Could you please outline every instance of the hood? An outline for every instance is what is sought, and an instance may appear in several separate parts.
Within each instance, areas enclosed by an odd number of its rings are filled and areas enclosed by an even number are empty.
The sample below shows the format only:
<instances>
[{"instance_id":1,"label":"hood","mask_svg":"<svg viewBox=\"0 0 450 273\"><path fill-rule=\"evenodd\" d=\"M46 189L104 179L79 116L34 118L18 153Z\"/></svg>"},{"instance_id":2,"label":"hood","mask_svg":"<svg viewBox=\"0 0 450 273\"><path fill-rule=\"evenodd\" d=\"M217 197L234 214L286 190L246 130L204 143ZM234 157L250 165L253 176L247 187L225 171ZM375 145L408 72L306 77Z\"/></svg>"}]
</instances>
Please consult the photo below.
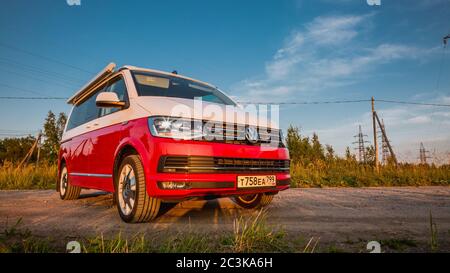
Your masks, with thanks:
<instances>
[{"instance_id":1,"label":"hood","mask_svg":"<svg viewBox=\"0 0 450 273\"><path fill-rule=\"evenodd\" d=\"M254 126L259 126L278 129L278 120L272 121L269 120L267 111L257 112L257 107L246 107L225 105L202 101L197 101L189 99L166 97L141 96L132 100L133 103L135 103L149 113L149 116L170 116L186 118L191 118L222 122L244 124Z\"/></svg>"}]
</instances>

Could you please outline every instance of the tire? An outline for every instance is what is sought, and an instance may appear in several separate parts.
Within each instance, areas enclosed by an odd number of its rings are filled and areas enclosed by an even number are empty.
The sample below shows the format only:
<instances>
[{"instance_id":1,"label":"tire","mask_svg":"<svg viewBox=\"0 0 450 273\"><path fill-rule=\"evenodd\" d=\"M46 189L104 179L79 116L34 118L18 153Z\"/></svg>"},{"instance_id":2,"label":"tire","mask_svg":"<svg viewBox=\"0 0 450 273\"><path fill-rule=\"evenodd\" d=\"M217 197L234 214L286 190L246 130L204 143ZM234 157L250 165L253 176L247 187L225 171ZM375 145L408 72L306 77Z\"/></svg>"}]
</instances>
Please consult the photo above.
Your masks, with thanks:
<instances>
[{"instance_id":1,"label":"tire","mask_svg":"<svg viewBox=\"0 0 450 273\"><path fill-rule=\"evenodd\" d=\"M234 202L240 206L241 207L247 209L251 209L263 207L268 205L272 202L274 195L269 195L262 193L258 194L248 195L235 196L232 198Z\"/></svg>"},{"instance_id":2,"label":"tire","mask_svg":"<svg viewBox=\"0 0 450 273\"><path fill-rule=\"evenodd\" d=\"M115 197L119 214L123 221L129 223L136 223L147 222L156 218L160 209L161 203L160 199L151 197L147 194L145 177L142 163L138 155L129 155L122 160L115 178L115 187L116 185Z\"/></svg>"},{"instance_id":3,"label":"tire","mask_svg":"<svg viewBox=\"0 0 450 273\"><path fill-rule=\"evenodd\" d=\"M79 198L81 190L81 188L76 186L71 185L68 174L68 170L65 164L61 164L61 172L58 184L57 184L59 188L58 189L60 196L61 200L74 200Z\"/></svg>"}]
</instances>

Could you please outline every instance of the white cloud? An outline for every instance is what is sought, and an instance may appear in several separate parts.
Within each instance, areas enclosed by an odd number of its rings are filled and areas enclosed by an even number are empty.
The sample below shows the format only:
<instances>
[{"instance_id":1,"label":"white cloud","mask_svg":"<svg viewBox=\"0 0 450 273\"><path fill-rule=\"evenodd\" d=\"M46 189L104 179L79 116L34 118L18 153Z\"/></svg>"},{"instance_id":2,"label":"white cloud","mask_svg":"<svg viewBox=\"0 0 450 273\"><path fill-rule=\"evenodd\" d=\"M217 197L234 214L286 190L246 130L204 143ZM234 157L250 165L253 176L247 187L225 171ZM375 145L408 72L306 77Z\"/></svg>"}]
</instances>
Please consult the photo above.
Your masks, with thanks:
<instances>
[{"instance_id":1,"label":"white cloud","mask_svg":"<svg viewBox=\"0 0 450 273\"><path fill-rule=\"evenodd\" d=\"M278 49L271 60L266 63L265 74L251 79L243 80L231 88L233 93L240 94L242 100L254 100L263 101L268 98L273 102L273 97L267 98L267 94L275 95L280 99L291 98L329 89L358 83L362 79L370 76L370 72L380 65L386 64L398 60L416 58L435 51L405 45L386 43L373 46L366 46L360 43L356 38L367 30L373 14L364 15L330 16L317 17L307 24L300 30L294 31L285 41L282 47Z\"/></svg>"},{"instance_id":2,"label":"white cloud","mask_svg":"<svg viewBox=\"0 0 450 273\"><path fill-rule=\"evenodd\" d=\"M319 17L316 18L310 23L306 25L307 35L311 38L309 39L319 45L337 45L351 40L358 35L357 27L369 16L365 16L341 16Z\"/></svg>"},{"instance_id":3,"label":"white cloud","mask_svg":"<svg viewBox=\"0 0 450 273\"><path fill-rule=\"evenodd\" d=\"M309 100L322 91L332 91L336 88L360 83L375 74L380 67L397 61L413 59L420 62L436 52L436 48L425 48L395 43L368 44L364 35L370 34L372 14L367 15L331 16L317 17L300 29L292 33L266 64L264 74L240 82L232 88L233 93L238 94L241 101L268 101L272 102L281 101ZM384 120L389 136L400 160L415 161L419 143L424 141L429 149L436 149L442 155L449 152L450 109L413 105L399 105L376 104L380 118ZM303 130L308 135L317 132L322 142L332 144L338 152L343 153L346 146L351 146L360 123L368 136L367 140L373 142L371 112L366 112L355 117L354 111L349 118L338 120L332 117L333 122L325 124L312 123ZM439 96L426 92L422 96L410 99L425 102L450 104L450 96ZM288 121L295 124L298 120Z\"/></svg>"},{"instance_id":4,"label":"white cloud","mask_svg":"<svg viewBox=\"0 0 450 273\"><path fill-rule=\"evenodd\" d=\"M423 116L418 116L408 119L407 122L413 124L422 124L430 122L431 120L429 116L421 115Z\"/></svg>"}]
</instances>

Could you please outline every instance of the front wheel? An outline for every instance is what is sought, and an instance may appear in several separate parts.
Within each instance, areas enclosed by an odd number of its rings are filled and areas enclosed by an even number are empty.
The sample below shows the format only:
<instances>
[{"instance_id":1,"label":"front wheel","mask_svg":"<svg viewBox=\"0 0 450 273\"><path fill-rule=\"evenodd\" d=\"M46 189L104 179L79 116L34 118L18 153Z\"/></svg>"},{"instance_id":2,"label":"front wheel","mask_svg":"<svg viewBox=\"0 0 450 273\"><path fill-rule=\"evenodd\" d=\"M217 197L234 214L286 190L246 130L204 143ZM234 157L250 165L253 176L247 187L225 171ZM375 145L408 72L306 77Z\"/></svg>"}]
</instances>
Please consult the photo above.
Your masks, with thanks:
<instances>
[{"instance_id":1,"label":"front wheel","mask_svg":"<svg viewBox=\"0 0 450 273\"><path fill-rule=\"evenodd\" d=\"M237 204L243 208L248 209L250 209L262 207L269 205L273 199L274 195L270 195L262 193L258 194L242 195L233 197L233 201Z\"/></svg>"},{"instance_id":2,"label":"front wheel","mask_svg":"<svg viewBox=\"0 0 450 273\"><path fill-rule=\"evenodd\" d=\"M116 188L115 197L117 201L118 212L122 220L129 223L147 222L157 217L159 212L161 203L160 199L155 198L148 196L146 189L146 185L143 166L138 155L130 155L124 158L119 168L116 180Z\"/></svg>"}]
</instances>

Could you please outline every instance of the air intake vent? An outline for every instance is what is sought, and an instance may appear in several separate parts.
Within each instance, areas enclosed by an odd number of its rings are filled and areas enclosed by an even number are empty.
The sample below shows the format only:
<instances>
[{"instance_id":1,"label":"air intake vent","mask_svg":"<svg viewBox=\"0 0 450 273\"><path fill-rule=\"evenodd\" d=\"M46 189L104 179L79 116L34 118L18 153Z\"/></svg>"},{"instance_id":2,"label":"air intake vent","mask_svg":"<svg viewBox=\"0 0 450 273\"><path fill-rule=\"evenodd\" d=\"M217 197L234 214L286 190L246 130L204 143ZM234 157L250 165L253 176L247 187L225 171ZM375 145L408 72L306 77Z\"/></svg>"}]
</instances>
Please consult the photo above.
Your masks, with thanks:
<instances>
[{"instance_id":1,"label":"air intake vent","mask_svg":"<svg viewBox=\"0 0 450 273\"><path fill-rule=\"evenodd\" d=\"M158 171L166 173L253 173L257 172L262 173L289 173L290 160L253 159L239 158L213 157L191 156L168 156L166 157L161 157L159 162Z\"/></svg>"}]
</instances>

